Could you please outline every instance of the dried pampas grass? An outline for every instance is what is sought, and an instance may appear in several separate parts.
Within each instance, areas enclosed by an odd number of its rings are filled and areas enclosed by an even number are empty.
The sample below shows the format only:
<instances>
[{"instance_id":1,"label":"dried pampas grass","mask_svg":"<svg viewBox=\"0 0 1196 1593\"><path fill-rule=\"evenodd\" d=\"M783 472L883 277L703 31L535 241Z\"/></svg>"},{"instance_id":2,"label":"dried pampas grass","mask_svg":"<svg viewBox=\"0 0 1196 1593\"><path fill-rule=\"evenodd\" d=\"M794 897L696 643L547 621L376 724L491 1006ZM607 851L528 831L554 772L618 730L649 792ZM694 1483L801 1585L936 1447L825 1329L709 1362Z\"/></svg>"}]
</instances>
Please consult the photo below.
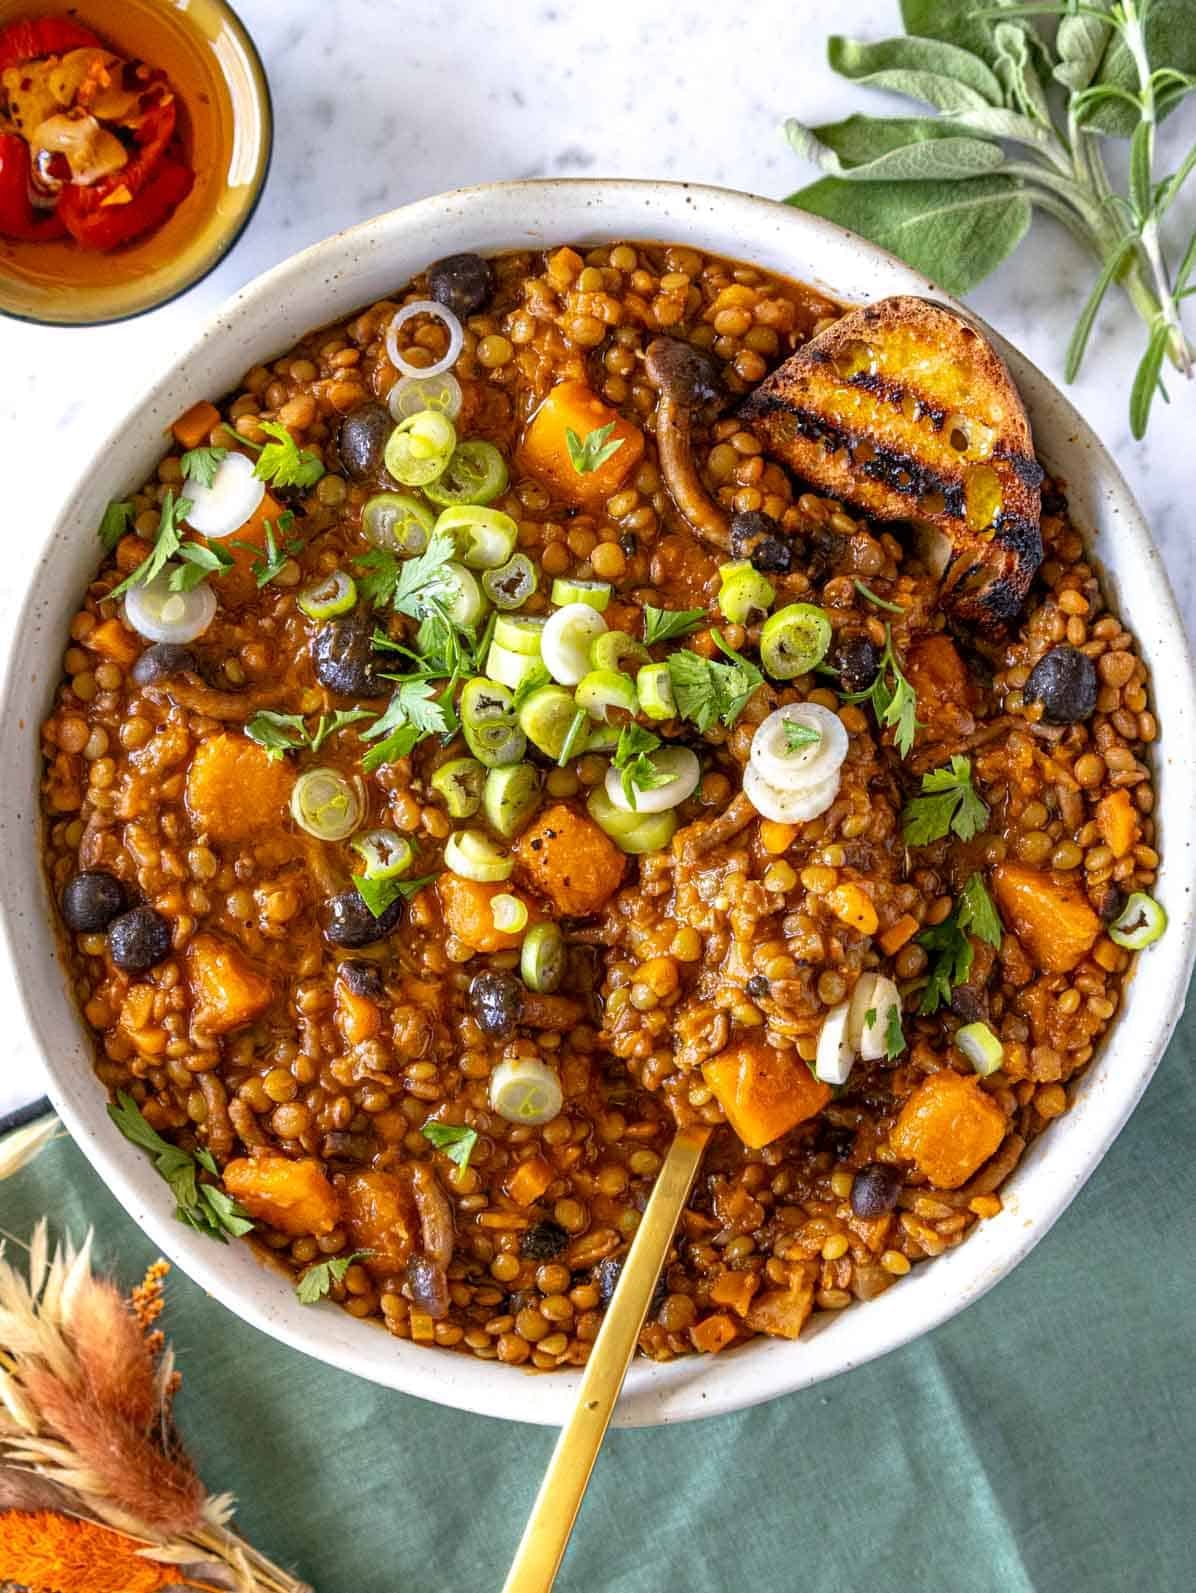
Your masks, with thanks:
<instances>
[{"instance_id":1,"label":"dried pampas grass","mask_svg":"<svg viewBox=\"0 0 1196 1593\"><path fill-rule=\"evenodd\" d=\"M57 1116L51 1113L13 1131L0 1140L0 1181L13 1175L34 1159L61 1132L65 1132Z\"/></svg>"}]
</instances>

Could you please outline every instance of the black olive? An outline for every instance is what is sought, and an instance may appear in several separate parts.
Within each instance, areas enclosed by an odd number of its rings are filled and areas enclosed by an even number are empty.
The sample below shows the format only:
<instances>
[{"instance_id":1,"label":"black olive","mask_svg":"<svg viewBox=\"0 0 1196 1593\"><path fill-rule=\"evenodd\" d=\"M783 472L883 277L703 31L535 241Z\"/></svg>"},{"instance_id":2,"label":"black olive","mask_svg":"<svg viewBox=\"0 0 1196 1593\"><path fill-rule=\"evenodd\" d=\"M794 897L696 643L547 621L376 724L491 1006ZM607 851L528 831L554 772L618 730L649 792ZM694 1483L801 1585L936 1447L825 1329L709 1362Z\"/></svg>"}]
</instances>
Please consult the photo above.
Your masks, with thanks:
<instances>
[{"instance_id":1,"label":"black olive","mask_svg":"<svg viewBox=\"0 0 1196 1593\"><path fill-rule=\"evenodd\" d=\"M460 253L435 262L428 270L429 290L431 298L451 311L461 319L479 313L493 293L494 283L493 269L488 261L474 253Z\"/></svg>"},{"instance_id":2,"label":"black olive","mask_svg":"<svg viewBox=\"0 0 1196 1593\"><path fill-rule=\"evenodd\" d=\"M495 1037L505 1037L511 1034L518 1022L525 990L521 981L510 973L487 970L476 975L469 986L469 998L472 1015L483 1033Z\"/></svg>"},{"instance_id":3,"label":"black olive","mask_svg":"<svg viewBox=\"0 0 1196 1593\"><path fill-rule=\"evenodd\" d=\"M686 405L703 406L722 402L725 396L723 368L720 362L711 354L677 338L661 336L652 340L645 352L645 371L652 385Z\"/></svg>"},{"instance_id":4,"label":"black olive","mask_svg":"<svg viewBox=\"0 0 1196 1593\"><path fill-rule=\"evenodd\" d=\"M973 986L961 984L954 987L951 993L950 1008L953 1014L966 1024L984 1021L987 1017L987 1004L982 994Z\"/></svg>"},{"instance_id":5,"label":"black olive","mask_svg":"<svg viewBox=\"0 0 1196 1593\"><path fill-rule=\"evenodd\" d=\"M315 675L320 684L342 695L371 698L386 695L391 687L379 674L382 663L372 646L372 622L368 615L355 613L344 618L333 619L321 625L312 642L312 653Z\"/></svg>"},{"instance_id":6,"label":"black olive","mask_svg":"<svg viewBox=\"0 0 1196 1593\"><path fill-rule=\"evenodd\" d=\"M628 559L634 557L638 549L637 536L632 532L623 532L618 539L618 544L621 550Z\"/></svg>"},{"instance_id":7,"label":"black olive","mask_svg":"<svg viewBox=\"0 0 1196 1593\"><path fill-rule=\"evenodd\" d=\"M114 963L124 972L141 973L163 960L171 952L172 934L170 922L155 910L146 905L128 911L110 923L107 933L108 949Z\"/></svg>"},{"instance_id":8,"label":"black olive","mask_svg":"<svg viewBox=\"0 0 1196 1593\"><path fill-rule=\"evenodd\" d=\"M846 1162L851 1155L855 1139L855 1131L844 1125L834 1123L821 1116L816 1121L816 1128L814 1138L814 1146L817 1152L828 1154L836 1162Z\"/></svg>"},{"instance_id":9,"label":"black olive","mask_svg":"<svg viewBox=\"0 0 1196 1593\"><path fill-rule=\"evenodd\" d=\"M771 573L783 573L789 571L792 558L792 543L781 532L780 524L770 516L760 511L741 511L732 516L730 524L731 549L736 558L749 560L756 570Z\"/></svg>"},{"instance_id":10,"label":"black olive","mask_svg":"<svg viewBox=\"0 0 1196 1593\"><path fill-rule=\"evenodd\" d=\"M96 869L81 872L72 878L65 887L62 898L62 912L67 925L76 932L92 933L106 930L111 921L128 908L128 895L122 882L106 870Z\"/></svg>"},{"instance_id":11,"label":"black olive","mask_svg":"<svg viewBox=\"0 0 1196 1593\"><path fill-rule=\"evenodd\" d=\"M385 993L381 971L375 963L365 960L350 959L339 963L337 971L338 975L352 993L361 997L373 1000L381 999Z\"/></svg>"},{"instance_id":12,"label":"black olive","mask_svg":"<svg viewBox=\"0 0 1196 1593\"><path fill-rule=\"evenodd\" d=\"M875 680L880 660L876 647L865 635L843 637L830 650L826 659L826 665L838 675L841 687L844 691L852 693L867 690Z\"/></svg>"},{"instance_id":13,"label":"black olive","mask_svg":"<svg viewBox=\"0 0 1196 1593\"><path fill-rule=\"evenodd\" d=\"M148 685L187 672L198 673L198 661L191 649L180 644L161 642L152 645L143 651L133 665L130 674L134 683L140 686Z\"/></svg>"},{"instance_id":14,"label":"black olive","mask_svg":"<svg viewBox=\"0 0 1196 1593\"><path fill-rule=\"evenodd\" d=\"M770 994L770 981L764 975L754 975L747 981L746 988L747 994L754 1000L762 1000Z\"/></svg>"},{"instance_id":15,"label":"black olive","mask_svg":"<svg viewBox=\"0 0 1196 1593\"><path fill-rule=\"evenodd\" d=\"M592 1281L598 1287L602 1308L608 1307L616 1289L623 1268L625 1257L605 1257L595 1265L592 1272ZM657 1278L648 1308L648 1315L655 1315L660 1309L669 1291L663 1271Z\"/></svg>"},{"instance_id":16,"label":"black olive","mask_svg":"<svg viewBox=\"0 0 1196 1593\"><path fill-rule=\"evenodd\" d=\"M537 1223L524 1232L520 1244L520 1253L524 1258L539 1261L551 1260L562 1253L568 1246L570 1236L560 1224L550 1220L546 1220Z\"/></svg>"},{"instance_id":17,"label":"black olive","mask_svg":"<svg viewBox=\"0 0 1196 1593\"><path fill-rule=\"evenodd\" d=\"M360 482L375 478L382 469L385 445L396 425L385 405L372 401L363 404L346 414L340 425L337 440L337 451L346 474L354 481Z\"/></svg>"},{"instance_id":18,"label":"black olive","mask_svg":"<svg viewBox=\"0 0 1196 1593\"><path fill-rule=\"evenodd\" d=\"M893 1209L896 1204L903 1182L902 1174L894 1167L880 1163L869 1163L855 1173L851 1193L851 1203L854 1214L862 1218L873 1218L881 1216Z\"/></svg>"},{"instance_id":19,"label":"black olive","mask_svg":"<svg viewBox=\"0 0 1196 1593\"><path fill-rule=\"evenodd\" d=\"M352 949L357 949L382 940L397 928L401 920L404 903L401 897L390 904L378 918L374 916L356 889L350 888L332 897L326 905L325 937L331 944Z\"/></svg>"},{"instance_id":20,"label":"black olive","mask_svg":"<svg viewBox=\"0 0 1196 1593\"><path fill-rule=\"evenodd\" d=\"M1089 718L1096 709L1098 686L1096 668L1089 657L1071 645L1061 644L1048 651L1034 667L1025 683L1024 698L1025 702L1041 702L1043 706L1043 719L1050 723L1065 724L1083 721Z\"/></svg>"},{"instance_id":21,"label":"black olive","mask_svg":"<svg viewBox=\"0 0 1196 1593\"><path fill-rule=\"evenodd\" d=\"M1110 880L1097 887L1093 895L1093 903L1102 921L1111 922L1120 916L1126 905L1127 897L1125 892L1118 882Z\"/></svg>"}]
</instances>

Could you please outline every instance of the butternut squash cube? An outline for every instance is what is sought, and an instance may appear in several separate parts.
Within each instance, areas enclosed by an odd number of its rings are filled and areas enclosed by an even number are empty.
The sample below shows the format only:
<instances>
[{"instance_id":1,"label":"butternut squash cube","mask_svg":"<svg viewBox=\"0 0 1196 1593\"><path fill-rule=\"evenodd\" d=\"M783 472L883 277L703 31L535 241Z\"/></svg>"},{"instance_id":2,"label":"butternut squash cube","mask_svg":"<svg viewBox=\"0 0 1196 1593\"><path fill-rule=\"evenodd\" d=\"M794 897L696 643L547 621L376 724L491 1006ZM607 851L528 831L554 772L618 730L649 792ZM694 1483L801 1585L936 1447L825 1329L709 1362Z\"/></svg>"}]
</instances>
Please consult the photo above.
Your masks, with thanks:
<instances>
[{"instance_id":1,"label":"butternut squash cube","mask_svg":"<svg viewBox=\"0 0 1196 1593\"><path fill-rule=\"evenodd\" d=\"M192 1024L197 1031L212 1035L224 1034L250 1023L270 1006L274 992L270 981L253 968L237 946L213 934L201 934L194 937L186 951L186 968L192 1003Z\"/></svg>"},{"instance_id":2,"label":"butternut squash cube","mask_svg":"<svg viewBox=\"0 0 1196 1593\"><path fill-rule=\"evenodd\" d=\"M192 759L186 779L186 804L195 829L218 843L240 843L267 829L281 829L295 776L284 760L272 760L264 749L244 735L226 731L203 740Z\"/></svg>"},{"instance_id":3,"label":"butternut squash cube","mask_svg":"<svg viewBox=\"0 0 1196 1593\"><path fill-rule=\"evenodd\" d=\"M224 1169L224 1187L255 1219L293 1237L328 1234L340 1221L340 1208L335 1191L317 1161L309 1158L293 1160L280 1155L234 1159Z\"/></svg>"},{"instance_id":4,"label":"butternut squash cube","mask_svg":"<svg viewBox=\"0 0 1196 1593\"><path fill-rule=\"evenodd\" d=\"M952 1189L960 1187L995 1153L1006 1133L1007 1121L998 1104L984 1092L975 1078L944 1069L923 1079L905 1102L889 1140L898 1157L910 1161L937 1188Z\"/></svg>"},{"instance_id":5,"label":"butternut squash cube","mask_svg":"<svg viewBox=\"0 0 1196 1593\"><path fill-rule=\"evenodd\" d=\"M584 382L568 381L556 384L532 416L519 447L516 461L522 470L536 477L557 498L583 507L600 508L637 466L644 453L643 432L596 396ZM605 445L620 444L615 451L595 469L579 473L571 456L568 434L571 430L581 445L592 432L613 424Z\"/></svg>"},{"instance_id":6,"label":"butternut squash cube","mask_svg":"<svg viewBox=\"0 0 1196 1593\"><path fill-rule=\"evenodd\" d=\"M1068 973L1089 953L1101 929L1100 920L1090 906L1080 885L1067 877L1016 863L1001 863L992 870L993 889L1003 919L1046 973Z\"/></svg>"},{"instance_id":7,"label":"butternut squash cube","mask_svg":"<svg viewBox=\"0 0 1196 1593\"><path fill-rule=\"evenodd\" d=\"M514 849L517 868L528 885L549 902L558 914L565 916L588 916L599 911L621 884L626 859L615 843L590 819L565 803L558 803L540 813L520 837Z\"/></svg>"},{"instance_id":8,"label":"butternut squash cube","mask_svg":"<svg viewBox=\"0 0 1196 1593\"><path fill-rule=\"evenodd\" d=\"M830 1087L815 1079L806 1066L760 1040L749 1039L732 1046L703 1065L703 1076L739 1138L751 1148L760 1148L775 1141L799 1123L818 1113L831 1097Z\"/></svg>"},{"instance_id":9,"label":"butternut squash cube","mask_svg":"<svg viewBox=\"0 0 1196 1593\"><path fill-rule=\"evenodd\" d=\"M404 1267L414 1248L418 1229L418 1220L409 1184L401 1175L390 1171L371 1170L350 1174L344 1181L341 1192L343 1216L354 1248L371 1252L363 1261L370 1271L378 1274L398 1272Z\"/></svg>"},{"instance_id":10,"label":"butternut squash cube","mask_svg":"<svg viewBox=\"0 0 1196 1593\"><path fill-rule=\"evenodd\" d=\"M752 1331L796 1341L812 1310L813 1300L813 1284L801 1283L786 1289L770 1290L756 1297L746 1315L746 1324Z\"/></svg>"}]
</instances>

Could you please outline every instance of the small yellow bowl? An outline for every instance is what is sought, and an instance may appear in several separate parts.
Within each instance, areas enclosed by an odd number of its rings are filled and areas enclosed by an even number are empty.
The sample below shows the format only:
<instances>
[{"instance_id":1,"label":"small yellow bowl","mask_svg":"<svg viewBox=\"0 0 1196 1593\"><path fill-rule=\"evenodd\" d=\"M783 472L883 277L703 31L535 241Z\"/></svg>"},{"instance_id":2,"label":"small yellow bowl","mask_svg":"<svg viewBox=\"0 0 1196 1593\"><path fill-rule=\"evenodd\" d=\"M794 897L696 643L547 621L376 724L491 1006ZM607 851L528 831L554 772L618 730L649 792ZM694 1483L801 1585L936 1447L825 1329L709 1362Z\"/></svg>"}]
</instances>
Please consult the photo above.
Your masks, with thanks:
<instances>
[{"instance_id":1,"label":"small yellow bowl","mask_svg":"<svg viewBox=\"0 0 1196 1593\"><path fill-rule=\"evenodd\" d=\"M269 85L259 55L243 23L225 0L124 0L116 13L108 0L0 0L0 27L19 18L66 14L92 29L116 51L165 70L180 105L179 132L196 175L193 189L163 225L146 237L109 252L88 251L69 241L26 243L0 237L0 314L43 324L92 325L131 318L178 297L207 275L233 246L251 218L263 188L272 152L273 122Z\"/></svg>"}]
</instances>

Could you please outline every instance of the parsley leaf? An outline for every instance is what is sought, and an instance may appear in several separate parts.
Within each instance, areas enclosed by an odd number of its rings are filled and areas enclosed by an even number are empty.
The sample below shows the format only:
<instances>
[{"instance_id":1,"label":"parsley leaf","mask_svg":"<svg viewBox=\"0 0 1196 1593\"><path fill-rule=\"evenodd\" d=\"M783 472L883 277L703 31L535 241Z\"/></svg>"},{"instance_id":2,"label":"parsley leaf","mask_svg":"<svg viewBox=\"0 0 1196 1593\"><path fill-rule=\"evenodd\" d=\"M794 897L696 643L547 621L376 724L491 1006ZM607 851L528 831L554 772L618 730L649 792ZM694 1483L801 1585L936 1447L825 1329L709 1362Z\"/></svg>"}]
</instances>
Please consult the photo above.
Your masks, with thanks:
<instances>
[{"instance_id":1,"label":"parsley leaf","mask_svg":"<svg viewBox=\"0 0 1196 1593\"><path fill-rule=\"evenodd\" d=\"M373 1252L369 1250L357 1250L345 1256L332 1258L309 1266L298 1280L294 1293L302 1304L314 1304L329 1293L334 1282L342 1283L349 1267L355 1262L369 1257Z\"/></svg>"},{"instance_id":2,"label":"parsley leaf","mask_svg":"<svg viewBox=\"0 0 1196 1593\"><path fill-rule=\"evenodd\" d=\"M331 713L321 714L315 730L309 734L308 742L312 752L318 752L327 739L352 724L373 717L371 710L359 708L351 710L335 710Z\"/></svg>"},{"instance_id":3,"label":"parsley leaf","mask_svg":"<svg viewBox=\"0 0 1196 1593\"><path fill-rule=\"evenodd\" d=\"M317 455L309 450L299 448L285 427L276 421L263 420L259 422L262 431L274 440L262 446L254 470L255 476L278 487L293 486L308 487L314 485L325 473L324 467Z\"/></svg>"},{"instance_id":4,"label":"parsley leaf","mask_svg":"<svg viewBox=\"0 0 1196 1593\"><path fill-rule=\"evenodd\" d=\"M113 502L108 504L101 519L97 534L106 552L111 552L128 530L133 511L133 503L129 501Z\"/></svg>"},{"instance_id":5,"label":"parsley leaf","mask_svg":"<svg viewBox=\"0 0 1196 1593\"><path fill-rule=\"evenodd\" d=\"M887 1059L891 1061L896 1059L906 1047L906 1043L902 1026L902 1010L899 1004L895 1003L889 1008L885 1030L885 1054Z\"/></svg>"},{"instance_id":6,"label":"parsley leaf","mask_svg":"<svg viewBox=\"0 0 1196 1593\"><path fill-rule=\"evenodd\" d=\"M192 1155L162 1138L145 1119L135 1100L126 1091L118 1091L116 1104L107 1105L107 1113L124 1137L153 1156L154 1167L168 1184L176 1200L176 1216L180 1221L225 1244L228 1233L239 1236L250 1231L254 1225L248 1213L219 1186L197 1183L196 1163L213 1174L218 1169L208 1150L200 1148Z\"/></svg>"},{"instance_id":7,"label":"parsley leaf","mask_svg":"<svg viewBox=\"0 0 1196 1593\"><path fill-rule=\"evenodd\" d=\"M182 473L185 479L194 481L207 488L212 487L219 465L229 456L229 449L221 447L199 447L184 453L181 459Z\"/></svg>"},{"instance_id":8,"label":"parsley leaf","mask_svg":"<svg viewBox=\"0 0 1196 1593\"><path fill-rule=\"evenodd\" d=\"M439 1149L443 1149L450 1160L462 1169L467 1168L478 1137L477 1131L469 1126L448 1124L429 1119L421 1128L420 1133Z\"/></svg>"},{"instance_id":9,"label":"parsley leaf","mask_svg":"<svg viewBox=\"0 0 1196 1593\"><path fill-rule=\"evenodd\" d=\"M954 909L943 922L924 931L918 938L920 944L936 954L918 1010L925 1015L931 1014L950 1001L952 988L968 979L973 963L973 953L969 933L995 947L1000 945L1002 928L999 916L980 874L975 872L967 880Z\"/></svg>"},{"instance_id":10,"label":"parsley leaf","mask_svg":"<svg viewBox=\"0 0 1196 1593\"><path fill-rule=\"evenodd\" d=\"M717 721L729 727L734 723L763 678L758 669L728 646L720 634L714 631L714 641L731 662L723 663L706 659L688 649L679 649L668 656L667 664L679 714L693 722L703 733Z\"/></svg>"},{"instance_id":11,"label":"parsley leaf","mask_svg":"<svg viewBox=\"0 0 1196 1593\"><path fill-rule=\"evenodd\" d=\"M625 797L634 812L638 809L637 792L647 791L667 784L672 777L658 769L650 755L662 745L660 737L633 722L625 726L620 733L613 760L614 768L621 770L621 785Z\"/></svg>"},{"instance_id":12,"label":"parsley leaf","mask_svg":"<svg viewBox=\"0 0 1196 1593\"><path fill-rule=\"evenodd\" d=\"M644 644L649 646L662 642L683 637L697 629L705 622L706 612L702 609L673 611L645 605L643 610L644 620Z\"/></svg>"},{"instance_id":13,"label":"parsley leaf","mask_svg":"<svg viewBox=\"0 0 1196 1593\"><path fill-rule=\"evenodd\" d=\"M857 578L853 580L853 585L862 597L877 608L896 614L902 614L906 611L901 605L884 600L863 582Z\"/></svg>"},{"instance_id":14,"label":"parsley leaf","mask_svg":"<svg viewBox=\"0 0 1196 1593\"><path fill-rule=\"evenodd\" d=\"M363 760L363 768L368 773L385 764L408 755L421 740L432 734L449 735L456 729L456 714L451 705L456 677L451 678L439 696L433 696L431 681L437 677L426 675L390 678L401 682L388 706L369 728L361 733L362 739L378 741L378 745L370 749Z\"/></svg>"},{"instance_id":15,"label":"parsley leaf","mask_svg":"<svg viewBox=\"0 0 1196 1593\"><path fill-rule=\"evenodd\" d=\"M582 440L572 428L566 428L566 444L573 469L579 474L588 474L598 469L617 453L626 439L609 440L617 422L612 421L607 425L594 429Z\"/></svg>"},{"instance_id":16,"label":"parsley leaf","mask_svg":"<svg viewBox=\"0 0 1196 1593\"><path fill-rule=\"evenodd\" d=\"M414 879L391 878L370 880L364 876L351 876L354 885L374 918L379 918L399 897L408 900L437 878L435 873Z\"/></svg>"},{"instance_id":17,"label":"parsley leaf","mask_svg":"<svg viewBox=\"0 0 1196 1593\"><path fill-rule=\"evenodd\" d=\"M358 579L359 596L368 604L377 607L389 606L399 579L399 559L389 550L379 548L370 550L356 557L354 563L357 569L367 572Z\"/></svg>"},{"instance_id":18,"label":"parsley leaf","mask_svg":"<svg viewBox=\"0 0 1196 1593\"><path fill-rule=\"evenodd\" d=\"M1003 927L996 906L987 890L982 875L974 872L967 881L961 893L957 909L961 928L968 930L978 938L996 949L1000 949Z\"/></svg>"},{"instance_id":19,"label":"parsley leaf","mask_svg":"<svg viewBox=\"0 0 1196 1593\"><path fill-rule=\"evenodd\" d=\"M173 556L179 552L182 541L180 523L192 507L191 501L185 498L175 499L173 491L167 490L161 506L159 526L154 546L150 554L139 566L107 595L114 600L133 586L148 584L159 575Z\"/></svg>"},{"instance_id":20,"label":"parsley leaf","mask_svg":"<svg viewBox=\"0 0 1196 1593\"><path fill-rule=\"evenodd\" d=\"M970 759L955 753L949 765L924 774L921 783L922 794L913 798L906 804L902 816L903 833L906 843L913 846L922 846L952 833L965 842L970 840L985 827L989 816L989 809L973 788Z\"/></svg>"},{"instance_id":21,"label":"parsley leaf","mask_svg":"<svg viewBox=\"0 0 1196 1593\"><path fill-rule=\"evenodd\" d=\"M199 542L192 541L181 544L178 550L178 557L184 562L171 571L168 581L169 590L176 592L189 592L202 583L209 574L220 574L231 568L234 562L230 555L218 546L212 546Z\"/></svg>"},{"instance_id":22,"label":"parsley leaf","mask_svg":"<svg viewBox=\"0 0 1196 1593\"><path fill-rule=\"evenodd\" d=\"M453 575L446 567L456 556L456 540L447 531L434 532L424 552L401 563L391 602L398 612L422 620L434 613L447 622L448 617L434 599L451 598L457 590Z\"/></svg>"},{"instance_id":23,"label":"parsley leaf","mask_svg":"<svg viewBox=\"0 0 1196 1593\"><path fill-rule=\"evenodd\" d=\"M895 727L894 742L901 756L907 756L912 747L919 724L916 718L917 699L915 691L901 670L892 642L891 626L885 625L885 646L874 681L866 690L843 695L843 702L870 702L880 729Z\"/></svg>"},{"instance_id":24,"label":"parsley leaf","mask_svg":"<svg viewBox=\"0 0 1196 1593\"><path fill-rule=\"evenodd\" d=\"M284 714L261 709L246 723L245 732L248 737L264 748L271 759L280 760L286 752L305 749L317 752L328 738L354 722L371 717L371 710L355 709L320 715L314 730L309 731L304 716L297 714Z\"/></svg>"},{"instance_id":25,"label":"parsley leaf","mask_svg":"<svg viewBox=\"0 0 1196 1593\"><path fill-rule=\"evenodd\" d=\"M876 1007L871 1007L865 1012L864 1019L864 1024L865 1028L871 1028L875 1023L878 1015Z\"/></svg>"},{"instance_id":26,"label":"parsley leaf","mask_svg":"<svg viewBox=\"0 0 1196 1593\"><path fill-rule=\"evenodd\" d=\"M285 510L278 516L276 524L267 519L263 523L265 534L265 552L255 544L242 541L234 541L229 545L251 552L256 556L251 566L258 588L262 588L278 575L293 554L302 547L302 540L297 538L286 541L280 547L275 538L276 529L280 538L286 536L293 526L295 517L293 511Z\"/></svg>"},{"instance_id":27,"label":"parsley leaf","mask_svg":"<svg viewBox=\"0 0 1196 1593\"><path fill-rule=\"evenodd\" d=\"M413 725L405 723L398 726L391 734L371 748L362 761L363 772L370 773L382 766L409 755L423 737L422 733Z\"/></svg>"},{"instance_id":28,"label":"parsley leaf","mask_svg":"<svg viewBox=\"0 0 1196 1593\"><path fill-rule=\"evenodd\" d=\"M786 750L792 753L822 741L821 732L811 727L801 724L795 720L783 719L782 723L786 741Z\"/></svg>"}]
</instances>

